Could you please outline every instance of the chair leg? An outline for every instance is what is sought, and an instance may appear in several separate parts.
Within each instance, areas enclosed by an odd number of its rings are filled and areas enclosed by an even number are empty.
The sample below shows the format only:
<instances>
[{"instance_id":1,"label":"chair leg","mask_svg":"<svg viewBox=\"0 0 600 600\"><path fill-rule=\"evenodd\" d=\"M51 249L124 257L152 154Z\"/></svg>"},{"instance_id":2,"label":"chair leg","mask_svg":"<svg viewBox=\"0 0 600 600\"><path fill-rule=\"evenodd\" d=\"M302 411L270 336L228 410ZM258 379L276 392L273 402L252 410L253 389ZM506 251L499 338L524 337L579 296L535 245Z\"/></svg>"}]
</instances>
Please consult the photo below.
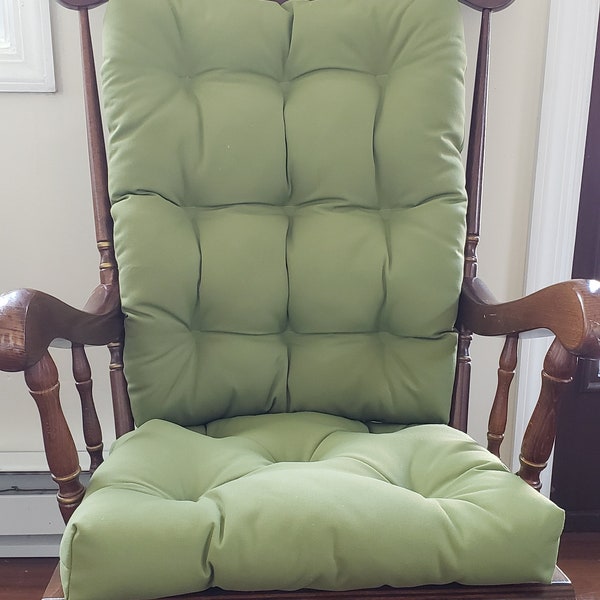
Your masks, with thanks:
<instances>
[{"instance_id":1,"label":"chair leg","mask_svg":"<svg viewBox=\"0 0 600 600\"><path fill-rule=\"evenodd\" d=\"M64 600L64 595L61 582L60 575L60 570L58 564L47 586L43 596L43 600Z\"/></svg>"}]
</instances>

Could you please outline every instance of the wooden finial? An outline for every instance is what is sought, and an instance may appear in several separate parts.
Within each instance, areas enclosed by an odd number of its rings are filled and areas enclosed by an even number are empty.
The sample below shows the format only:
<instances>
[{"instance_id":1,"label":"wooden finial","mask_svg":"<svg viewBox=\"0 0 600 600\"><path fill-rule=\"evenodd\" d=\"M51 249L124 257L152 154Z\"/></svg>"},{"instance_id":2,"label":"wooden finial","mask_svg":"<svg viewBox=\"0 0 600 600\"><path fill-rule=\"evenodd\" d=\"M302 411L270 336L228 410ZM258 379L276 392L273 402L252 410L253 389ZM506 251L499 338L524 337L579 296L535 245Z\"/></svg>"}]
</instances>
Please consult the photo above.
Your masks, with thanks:
<instances>
[{"instance_id":1,"label":"wooden finial","mask_svg":"<svg viewBox=\"0 0 600 600\"><path fill-rule=\"evenodd\" d=\"M107 2L109 0L57 0L59 4L67 8L77 10L93 8L101 5Z\"/></svg>"},{"instance_id":2,"label":"wooden finial","mask_svg":"<svg viewBox=\"0 0 600 600\"><path fill-rule=\"evenodd\" d=\"M515 1L513 0L460 0L462 3L480 11L484 10L497 11L502 10L507 7Z\"/></svg>"}]
</instances>

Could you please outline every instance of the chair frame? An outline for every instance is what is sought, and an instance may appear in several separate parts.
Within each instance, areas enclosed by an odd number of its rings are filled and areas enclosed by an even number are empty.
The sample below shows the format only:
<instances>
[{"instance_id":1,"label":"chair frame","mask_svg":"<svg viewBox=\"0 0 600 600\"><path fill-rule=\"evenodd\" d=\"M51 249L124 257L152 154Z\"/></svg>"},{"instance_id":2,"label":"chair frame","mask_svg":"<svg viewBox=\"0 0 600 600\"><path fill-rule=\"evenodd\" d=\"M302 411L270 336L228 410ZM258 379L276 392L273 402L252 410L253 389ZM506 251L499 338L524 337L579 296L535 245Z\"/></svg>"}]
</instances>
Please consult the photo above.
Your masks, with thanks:
<instances>
[{"instance_id":1,"label":"chair frame","mask_svg":"<svg viewBox=\"0 0 600 600\"><path fill-rule=\"evenodd\" d=\"M100 284L80 311L44 293L26 288L0 296L0 370L22 371L31 394L38 407L49 468L59 488L57 498L65 523L82 500L85 489L79 480L80 468L76 448L60 405L58 372L48 351L49 345L71 345L73 360L73 374L81 400L84 436L93 472L102 461L102 435L92 396L91 370L85 354L84 345L107 345L110 352L110 375L116 437L134 429L123 366L123 317L120 307L117 265L113 245L113 229L108 192L106 155L88 11L108 0L57 0L61 5L79 12L87 129L96 239L100 257ZM556 284L514 302L498 303L477 275L477 246L479 241L487 108L491 13L508 7L515 0L459 0L482 13L466 172L468 202L463 284L456 327L460 334L450 424L464 431L467 425L471 363L469 351L472 335L507 336L499 361L498 384L489 420L488 449L498 456L506 426L509 388L516 368L519 333L526 332L544 336L548 329L556 336L544 361L540 396L523 439L518 475L537 490L541 488L539 473L545 468L554 442L558 404L568 395L579 357L600 358L600 283L588 280L573 280ZM525 584L502 586L428 586L410 589L385 588L352 592L228 592L213 590L177 597L183 599L218 598L222 600L246 599L381 598L425 599L434 598L533 598L574 599L574 590L568 578L557 568L551 585ZM44 598L63 598L58 569L48 586Z\"/></svg>"}]
</instances>

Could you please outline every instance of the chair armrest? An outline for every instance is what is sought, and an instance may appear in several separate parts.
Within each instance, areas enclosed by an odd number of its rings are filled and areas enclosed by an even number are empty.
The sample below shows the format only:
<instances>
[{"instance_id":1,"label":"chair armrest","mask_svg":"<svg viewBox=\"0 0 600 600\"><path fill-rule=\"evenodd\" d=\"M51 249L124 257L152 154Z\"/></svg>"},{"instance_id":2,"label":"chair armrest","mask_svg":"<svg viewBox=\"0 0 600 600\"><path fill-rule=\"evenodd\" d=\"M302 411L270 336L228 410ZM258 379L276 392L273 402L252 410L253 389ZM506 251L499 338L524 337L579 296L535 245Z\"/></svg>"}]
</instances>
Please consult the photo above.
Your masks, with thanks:
<instances>
[{"instance_id":1,"label":"chair armrest","mask_svg":"<svg viewBox=\"0 0 600 600\"><path fill-rule=\"evenodd\" d=\"M464 280L459 312L459 324L474 333L486 336L505 335L544 329L550 330L569 353L590 358L600 358L600 282L594 280L574 279L555 284L517 300L504 303L497 302L485 284L480 279Z\"/></svg>"},{"instance_id":2,"label":"chair armrest","mask_svg":"<svg viewBox=\"0 0 600 600\"><path fill-rule=\"evenodd\" d=\"M568 396L577 364L577 356L588 358L600 358L600 282L593 280L571 280L552 285L518 300L499 304L481 280L474 278L463 282L457 325L465 334L474 333L487 336L508 335L502 354L498 374L498 385L490 414L488 434L488 449L498 456L506 425L510 384L513 378L517 359L517 335L527 331L542 334L549 329L556 337L546 356L541 376L542 382L539 396L522 441L519 476L537 490L541 487L540 472L545 468L555 439L558 408L561 401Z\"/></svg>"},{"instance_id":3,"label":"chair armrest","mask_svg":"<svg viewBox=\"0 0 600 600\"><path fill-rule=\"evenodd\" d=\"M83 310L75 309L54 297L36 290L20 289L0 296L0 370L9 371L23 371L37 363L54 340L64 340L78 344L103 345L121 339L123 318L120 308L119 294L117 286L100 285L94 291Z\"/></svg>"}]
</instances>

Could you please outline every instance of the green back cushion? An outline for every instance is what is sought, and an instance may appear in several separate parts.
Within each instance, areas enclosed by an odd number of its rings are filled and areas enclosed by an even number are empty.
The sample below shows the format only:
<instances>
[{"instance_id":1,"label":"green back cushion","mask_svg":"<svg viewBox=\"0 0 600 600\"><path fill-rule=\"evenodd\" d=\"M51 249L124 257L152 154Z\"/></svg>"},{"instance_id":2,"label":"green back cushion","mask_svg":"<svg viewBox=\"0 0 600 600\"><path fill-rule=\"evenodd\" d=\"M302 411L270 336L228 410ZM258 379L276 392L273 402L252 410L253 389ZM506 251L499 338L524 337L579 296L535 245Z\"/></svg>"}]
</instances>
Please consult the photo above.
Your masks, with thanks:
<instances>
[{"instance_id":1,"label":"green back cushion","mask_svg":"<svg viewBox=\"0 0 600 600\"><path fill-rule=\"evenodd\" d=\"M126 326L125 369L136 423L158 418L189 426L227 417L272 412L319 411L364 421L415 423L447 422L454 375L456 336L453 330L462 273L465 200L462 162L464 49L458 2L442 0L291 0L282 6L268 0L110 0L105 31L104 96L109 131L110 189Z\"/></svg>"}]
</instances>

